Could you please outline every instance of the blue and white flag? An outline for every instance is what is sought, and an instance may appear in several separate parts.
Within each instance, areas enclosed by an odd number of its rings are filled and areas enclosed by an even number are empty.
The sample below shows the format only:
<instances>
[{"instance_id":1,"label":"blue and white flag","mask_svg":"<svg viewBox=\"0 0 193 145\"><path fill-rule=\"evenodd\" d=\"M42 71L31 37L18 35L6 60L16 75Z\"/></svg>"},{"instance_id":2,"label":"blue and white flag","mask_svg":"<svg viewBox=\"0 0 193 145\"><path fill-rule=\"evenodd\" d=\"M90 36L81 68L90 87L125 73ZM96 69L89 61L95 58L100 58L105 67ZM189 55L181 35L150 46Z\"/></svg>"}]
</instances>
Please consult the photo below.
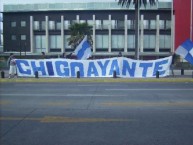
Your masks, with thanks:
<instances>
[{"instance_id":1,"label":"blue and white flag","mask_svg":"<svg viewBox=\"0 0 193 145\"><path fill-rule=\"evenodd\" d=\"M76 48L74 52L78 59L81 60L85 60L89 58L89 56L90 58L92 54L91 53L91 47L87 40L87 36L85 36L83 40L81 42Z\"/></svg>"},{"instance_id":2,"label":"blue and white flag","mask_svg":"<svg viewBox=\"0 0 193 145\"><path fill-rule=\"evenodd\" d=\"M181 56L186 60L193 65L193 42L192 41L188 39L189 40L187 40L184 42L177 48L175 53Z\"/></svg>"}]
</instances>

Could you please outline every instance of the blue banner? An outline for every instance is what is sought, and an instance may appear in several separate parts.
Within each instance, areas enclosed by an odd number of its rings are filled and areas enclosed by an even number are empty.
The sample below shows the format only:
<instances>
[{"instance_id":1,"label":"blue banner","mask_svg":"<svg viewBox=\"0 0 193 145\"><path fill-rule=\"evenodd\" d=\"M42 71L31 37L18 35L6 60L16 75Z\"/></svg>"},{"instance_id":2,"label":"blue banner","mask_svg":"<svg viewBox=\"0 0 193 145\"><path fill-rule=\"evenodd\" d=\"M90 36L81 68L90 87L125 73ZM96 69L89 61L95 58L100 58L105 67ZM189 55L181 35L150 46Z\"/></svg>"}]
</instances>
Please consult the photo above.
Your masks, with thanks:
<instances>
[{"instance_id":1,"label":"blue banner","mask_svg":"<svg viewBox=\"0 0 193 145\"><path fill-rule=\"evenodd\" d=\"M142 61L140 60L135 60L123 57L117 57L105 59L87 60L59 59L61 58L55 59L41 59L37 60L33 59L18 59L16 60L17 72L18 76L23 77L33 77L35 76L35 72L38 71L39 77L77 77L77 71L81 72L80 73L80 77L113 77L113 72L116 71L116 73L117 77L130 78L137 78L156 77L156 72L159 71L159 73L160 77L164 77L169 75L169 69L171 64L172 56L164 58L155 60Z\"/></svg>"}]
</instances>

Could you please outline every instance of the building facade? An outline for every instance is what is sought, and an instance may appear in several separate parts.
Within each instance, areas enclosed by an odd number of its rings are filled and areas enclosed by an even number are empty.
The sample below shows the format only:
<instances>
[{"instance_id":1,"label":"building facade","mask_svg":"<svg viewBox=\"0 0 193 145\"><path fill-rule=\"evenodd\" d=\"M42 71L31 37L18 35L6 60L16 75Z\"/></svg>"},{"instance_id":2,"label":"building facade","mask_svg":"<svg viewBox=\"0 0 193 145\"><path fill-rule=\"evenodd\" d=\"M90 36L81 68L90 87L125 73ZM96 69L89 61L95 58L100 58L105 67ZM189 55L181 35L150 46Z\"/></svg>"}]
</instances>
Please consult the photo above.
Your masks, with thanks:
<instances>
[{"instance_id":1,"label":"building facade","mask_svg":"<svg viewBox=\"0 0 193 145\"><path fill-rule=\"evenodd\" d=\"M4 27L4 52L25 52L29 55L38 55L44 52L47 54L55 54L70 53L75 50L68 45L68 39L70 35L69 27L74 23L83 23L85 22L92 26L93 45L92 50L94 57L104 57L117 56L119 51L122 51L122 54L127 57L134 57L135 49L135 17L134 6L131 5L129 9L117 5L117 2L94 2L90 3L66 3L44 4L9 5L5 5L3 14L4 22L3 29ZM172 29L171 25L173 24L171 16L171 2L161 2L151 8L148 4L146 8L141 7L139 19L140 19L139 28L139 53L140 59L151 59L168 56L172 50Z\"/></svg>"}]
</instances>

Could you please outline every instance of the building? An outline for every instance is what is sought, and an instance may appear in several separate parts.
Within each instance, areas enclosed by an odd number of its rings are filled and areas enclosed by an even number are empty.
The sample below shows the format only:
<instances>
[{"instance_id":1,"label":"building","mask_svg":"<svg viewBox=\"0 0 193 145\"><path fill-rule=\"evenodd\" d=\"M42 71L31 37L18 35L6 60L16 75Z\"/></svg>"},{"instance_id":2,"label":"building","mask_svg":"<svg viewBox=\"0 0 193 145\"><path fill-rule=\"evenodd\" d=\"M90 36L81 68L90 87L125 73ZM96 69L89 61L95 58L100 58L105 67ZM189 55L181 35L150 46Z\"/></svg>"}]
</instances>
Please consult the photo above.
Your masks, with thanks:
<instances>
[{"instance_id":1,"label":"building","mask_svg":"<svg viewBox=\"0 0 193 145\"><path fill-rule=\"evenodd\" d=\"M4 25L3 24L4 32L4 52L25 52L29 55L40 55L42 51L49 55L62 54L63 52L70 53L74 51L68 44L67 39L70 37L69 32L69 26L76 22L81 23L86 22L93 27L93 47L92 49L94 58L101 57L106 57L117 56L120 50L124 56L133 58L135 51L135 24L134 7L132 4L129 9L117 5L117 2L113 1L102 2L78 2L68 3L66 2L62 3L40 4L32 4L4 5L3 19ZM171 2L161 2L151 8L148 4L146 8L142 7L140 11L141 13L139 17L140 21L139 28L140 26L139 51L140 59L153 59L168 56L173 49L172 46L172 31L171 26L173 23L171 17Z\"/></svg>"}]
</instances>

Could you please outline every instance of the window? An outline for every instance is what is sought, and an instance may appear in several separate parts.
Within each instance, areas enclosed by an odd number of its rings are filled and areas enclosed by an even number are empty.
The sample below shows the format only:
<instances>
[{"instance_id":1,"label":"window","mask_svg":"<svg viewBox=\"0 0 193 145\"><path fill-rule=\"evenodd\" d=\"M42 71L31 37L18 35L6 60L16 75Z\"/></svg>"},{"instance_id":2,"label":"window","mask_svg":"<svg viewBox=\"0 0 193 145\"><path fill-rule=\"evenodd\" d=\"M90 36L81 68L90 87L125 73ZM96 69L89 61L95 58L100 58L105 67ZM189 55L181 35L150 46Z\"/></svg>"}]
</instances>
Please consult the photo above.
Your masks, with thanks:
<instances>
[{"instance_id":1,"label":"window","mask_svg":"<svg viewBox=\"0 0 193 145\"><path fill-rule=\"evenodd\" d=\"M159 47L162 49L170 49L171 47L171 35L160 35L159 40Z\"/></svg>"},{"instance_id":2,"label":"window","mask_svg":"<svg viewBox=\"0 0 193 145\"><path fill-rule=\"evenodd\" d=\"M135 49L135 35L128 35L128 42L127 40L128 44L128 48L133 49Z\"/></svg>"},{"instance_id":3,"label":"window","mask_svg":"<svg viewBox=\"0 0 193 145\"><path fill-rule=\"evenodd\" d=\"M94 24L93 20L87 20L88 25L93 26Z\"/></svg>"},{"instance_id":4,"label":"window","mask_svg":"<svg viewBox=\"0 0 193 145\"><path fill-rule=\"evenodd\" d=\"M35 52L38 53L45 52L46 50L46 42L45 35L36 35L35 38L35 42L34 40L35 46L34 44L35 48Z\"/></svg>"},{"instance_id":5,"label":"window","mask_svg":"<svg viewBox=\"0 0 193 145\"><path fill-rule=\"evenodd\" d=\"M49 40L50 44L50 48L53 49L61 48L61 36L59 35L51 35L50 38L50 42Z\"/></svg>"},{"instance_id":6,"label":"window","mask_svg":"<svg viewBox=\"0 0 193 145\"><path fill-rule=\"evenodd\" d=\"M117 25L117 21L115 20L111 20L111 29L116 29Z\"/></svg>"},{"instance_id":7,"label":"window","mask_svg":"<svg viewBox=\"0 0 193 145\"><path fill-rule=\"evenodd\" d=\"M112 48L118 49L123 48L124 48L124 35L112 35L112 40L111 45L112 43Z\"/></svg>"},{"instance_id":8,"label":"window","mask_svg":"<svg viewBox=\"0 0 193 145\"><path fill-rule=\"evenodd\" d=\"M11 22L11 27L16 27L16 22L14 21L15 22Z\"/></svg>"},{"instance_id":9,"label":"window","mask_svg":"<svg viewBox=\"0 0 193 145\"><path fill-rule=\"evenodd\" d=\"M16 40L16 35L11 35L11 40Z\"/></svg>"},{"instance_id":10,"label":"window","mask_svg":"<svg viewBox=\"0 0 193 145\"><path fill-rule=\"evenodd\" d=\"M46 25L45 21L42 21L41 24L41 30L45 30L46 29Z\"/></svg>"},{"instance_id":11,"label":"window","mask_svg":"<svg viewBox=\"0 0 193 145\"><path fill-rule=\"evenodd\" d=\"M156 20L150 20L150 29L156 29Z\"/></svg>"},{"instance_id":12,"label":"window","mask_svg":"<svg viewBox=\"0 0 193 145\"><path fill-rule=\"evenodd\" d=\"M72 47L69 45L68 44L68 40L70 37L70 35L65 35L64 38L64 47L69 49L70 48Z\"/></svg>"},{"instance_id":13,"label":"window","mask_svg":"<svg viewBox=\"0 0 193 145\"><path fill-rule=\"evenodd\" d=\"M101 20L96 20L96 29L102 29L102 24Z\"/></svg>"},{"instance_id":14,"label":"window","mask_svg":"<svg viewBox=\"0 0 193 145\"><path fill-rule=\"evenodd\" d=\"M103 48L108 49L109 46L108 43L109 40L108 35L96 35L96 48L99 49L105 49Z\"/></svg>"},{"instance_id":15,"label":"window","mask_svg":"<svg viewBox=\"0 0 193 145\"><path fill-rule=\"evenodd\" d=\"M144 42L144 48L149 49L155 49L156 43L156 36L154 35L144 35L143 44Z\"/></svg>"},{"instance_id":16,"label":"window","mask_svg":"<svg viewBox=\"0 0 193 145\"><path fill-rule=\"evenodd\" d=\"M56 22L56 30L61 30L61 22Z\"/></svg>"},{"instance_id":17,"label":"window","mask_svg":"<svg viewBox=\"0 0 193 145\"><path fill-rule=\"evenodd\" d=\"M67 29L65 30L69 29L70 25L70 21L69 20L65 20L64 23L64 29Z\"/></svg>"},{"instance_id":18,"label":"window","mask_svg":"<svg viewBox=\"0 0 193 145\"><path fill-rule=\"evenodd\" d=\"M36 30L40 30L40 28L39 21L34 21L34 27L33 25L34 28L32 29Z\"/></svg>"},{"instance_id":19,"label":"window","mask_svg":"<svg viewBox=\"0 0 193 145\"><path fill-rule=\"evenodd\" d=\"M124 29L124 21L122 20L118 20L117 23L117 28L120 29Z\"/></svg>"},{"instance_id":20,"label":"window","mask_svg":"<svg viewBox=\"0 0 193 145\"><path fill-rule=\"evenodd\" d=\"M149 21L148 20L145 20L143 21L144 29L149 29Z\"/></svg>"},{"instance_id":21,"label":"window","mask_svg":"<svg viewBox=\"0 0 193 145\"><path fill-rule=\"evenodd\" d=\"M26 35L21 35L21 40L26 40Z\"/></svg>"},{"instance_id":22,"label":"window","mask_svg":"<svg viewBox=\"0 0 193 145\"><path fill-rule=\"evenodd\" d=\"M49 30L55 30L55 21L49 21Z\"/></svg>"},{"instance_id":23,"label":"window","mask_svg":"<svg viewBox=\"0 0 193 145\"><path fill-rule=\"evenodd\" d=\"M170 20L166 20L166 29L171 29L171 21Z\"/></svg>"},{"instance_id":24,"label":"window","mask_svg":"<svg viewBox=\"0 0 193 145\"><path fill-rule=\"evenodd\" d=\"M86 23L86 20L80 20L79 23Z\"/></svg>"},{"instance_id":25,"label":"window","mask_svg":"<svg viewBox=\"0 0 193 145\"><path fill-rule=\"evenodd\" d=\"M128 29L134 29L135 28L134 21L135 20L129 20L128 19L127 24Z\"/></svg>"},{"instance_id":26,"label":"window","mask_svg":"<svg viewBox=\"0 0 193 145\"><path fill-rule=\"evenodd\" d=\"M165 29L165 27L164 20L159 20L159 28L161 29Z\"/></svg>"},{"instance_id":27,"label":"window","mask_svg":"<svg viewBox=\"0 0 193 145\"><path fill-rule=\"evenodd\" d=\"M108 29L109 24L109 20L103 20L103 29Z\"/></svg>"},{"instance_id":28,"label":"window","mask_svg":"<svg viewBox=\"0 0 193 145\"><path fill-rule=\"evenodd\" d=\"M21 21L21 27L26 27L26 21Z\"/></svg>"}]
</instances>

